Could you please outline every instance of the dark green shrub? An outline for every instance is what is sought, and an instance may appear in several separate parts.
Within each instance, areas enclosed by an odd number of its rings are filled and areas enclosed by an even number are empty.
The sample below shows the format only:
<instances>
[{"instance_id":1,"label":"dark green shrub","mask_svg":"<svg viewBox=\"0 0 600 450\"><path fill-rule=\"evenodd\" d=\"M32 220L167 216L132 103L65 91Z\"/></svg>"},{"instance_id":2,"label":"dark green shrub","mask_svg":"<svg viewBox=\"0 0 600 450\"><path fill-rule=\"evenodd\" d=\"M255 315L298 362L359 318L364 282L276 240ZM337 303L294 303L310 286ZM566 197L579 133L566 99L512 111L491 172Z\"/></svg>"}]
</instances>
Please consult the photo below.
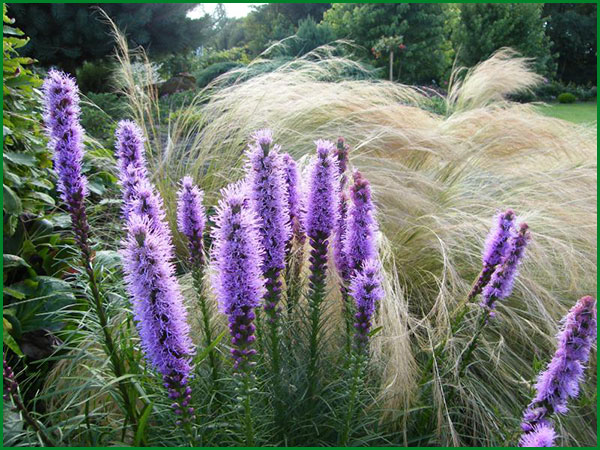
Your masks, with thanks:
<instances>
[{"instance_id":1,"label":"dark green shrub","mask_svg":"<svg viewBox=\"0 0 600 450\"><path fill-rule=\"evenodd\" d=\"M561 103L567 104L568 103L574 103L576 100L576 96L570 93L561 93L557 98L560 104Z\"/></svg>"},{"instance_id":2,"label":"dark green shrub","mask_svg":"<svg viewBox=\"0 0 600 450\"><path fill-rule=\"evenodd\" d=\"M208 85L212 80L225 73L233 69L238 68L244 65L239 63L233 62L220 62L212 65L202 70L196 74L197 83L198 87L202 88Z\"/></svg>"},{"instance_id":3,"label":"dark green shrub","mask_svg":"<svg viewBox=\"0 0 600 450\"><path fill-rule=\"evenodd\" d=\"M109 145L113 138L113 134L118 121L128 117L127 103L125 99L113 93L89 93L82 102L81 107L82 111L81 118L81 123L87 134L98 140L105 142Z\"/></svg>"},{"instance_id":4,"label":"dark green shrub","mask_svg":"<svg viewBox=\"0 0 600 450\"><path fill-rule=\"evenodd\" d=\"M82 66L77 69L76 74L77 81L81 91L85 94L92 93L103 93L111 91L111 79L114 67L111 62L104 60L90 62L86 61Z\"/></svg>"}]
</instances>

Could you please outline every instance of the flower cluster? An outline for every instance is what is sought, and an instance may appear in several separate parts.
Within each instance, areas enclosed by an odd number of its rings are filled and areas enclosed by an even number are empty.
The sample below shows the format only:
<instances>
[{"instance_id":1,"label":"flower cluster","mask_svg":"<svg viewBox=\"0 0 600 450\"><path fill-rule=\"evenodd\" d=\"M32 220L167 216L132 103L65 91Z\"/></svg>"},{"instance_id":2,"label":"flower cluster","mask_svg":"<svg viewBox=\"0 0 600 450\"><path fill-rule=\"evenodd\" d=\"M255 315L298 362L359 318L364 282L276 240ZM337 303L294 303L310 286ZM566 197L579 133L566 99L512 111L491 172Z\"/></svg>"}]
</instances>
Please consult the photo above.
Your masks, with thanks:
<instances>
[{"instance_id":1,"label":"flower cluster","mask_svg":"<svg viewBox=\"0 0 600 450\"><path fill-rule=\"evenodd\" d=\"M487 237L482 258L483 266L481 273L478 279L469 294L469 299L473 298L481 293L482 289L488 284L491 276L498 265L506 255L510 247L510 239L513 232L515 219L514 211L509 209L504 212L498 214L495 218L494 225Z\"/></svg>"},{"instance_id":2,"label":"flower cluster","mask_svg":"<svg viewBox=\"0 0 600 450\"><path fill-rule=\"evenodd\" d=\"M195 186L191 177L185 176L181 181L181 187L178 193L178 204L177 211L178 227L181 233L185 235L188 240L188 247L192 264L197 267L203 264L203 232L205 224L205 211L202 203L203 197L203 192L196 186Z\"/></svg>"},{"instance_id":3,"label":"flower cluster","mask_svg":"<svg viewBox=\"0 0 600 450\"><path fill-rule=\"evenodd\" d=\"M524 442L531 442L531 434L539 431L540 427L547 427L551 425L547 417L554 413L565 414L568 410L567 405L568 399L576 397L579 391L579 384L583 376L584 368L589 358L591 347L596 337L596 300L589 296L582 297L565 317L563 327L557 337L558 347L552 359L545 370L539 375L536 386L536 395L525 412L521 426L525 434L522 439L522 447Z\"/></svg>"},{"instance_id":4,"label":"flower cluster","mask_svg":"<svg viewBox=\"0 0 600 450\"><path fill-rule=\"evenodd\" d=\"M70 214L77 242L85 257L89 258L91 251L88 244L89 227L86 214L84 202L87 192L87 178L82 174L83 148L83 130L80 124L79 90L75 81L72 77L64 73L53 69L49 73L43 84L45 102L44 107L44 118L49 141L49 147L54 153L54 166L58 176L58 188Z\"/></svg>"},{"instance_id":5,"label":"flower cluster","mask_svg":"<svg viewBox=\"0 0 600 450\"><path fill-rule=\"evenodd\" d=\"M222 198L219 203L215 221L215 227L212 231L214 240L212 258L217 270L213 280L213 285L221 311L228 316L235 370L246 371L252 356L257 352L253 348L255 326L253 322L256 316L254 310L259 306L264 293L264 281L260 267L263 255L257 220L250 208L245 194L240 186L232 186L222 191Z\"/></svg>"},{"instance_id":6,"label":"flower cluster","mask_svg":"<svg viewBox=\"0 0 600 450\"><path fill-rule=\"evenodd\" d=\"M348 164L348 159L349 147L341 136L337 141L334 154L338 164L339 176L339 188L340 194L338 210L338 215L333 246L334 250L334 261L336 268L345 282L349 282L349 275L344 246L346 234L348 207L349 199L345 191L347 182L346 171Z\"/></svg>"},{"instance_id":7,"label":"flower cluster","mask_svg":"<svg viewBox=\"0 0 600 450\"><path fill-rule=\"evenodd\" d=\"M351 195L352 203L349 210L347 234L345 241L345 253L350 276L361 269L363 263L376 257L376 249L374 235L376 228L376 223L374 219L374 206L372 200L370 184L362 175L358 170L354 174L354 182L351 188Z\"/></svg>"},{"instance_id":8,"label":"flower cluster","mask_svg":"<svg viewBox=\"0 0 600 450\"><path fill-rule=\"evenodd\" d=\"M381 279L379 261L373 258L365 261L360 270L354 276L350 284L350 292L355 301L356 309L354 328L355 328L355 344L360 349L365 347L368 341L368 336L371 330L372 320L377 304L383 297L384 293L381 284Z\"/></svg>"},{"instance_id":9,"label":"flower cluster","mask_svg":"<svg viewBox=\"0 0 600 450\"><path fill-rule=\"evenodd\" d=\"M523 258L525 249L530 239L527 223L521 223L517 232L511 236L509 243L509 247L505 255L492 274L489 283L483 288L481 306L489 312L490 316L494 315L495 304L496 300L500 300L509 296L512 291L513 286L517 273L518 267Z\"/></svg>"},{"instance_id":10,"label":"flower cluster","mask_svg":"<svg viewBox=\"0 0 600 450\"><path fill-rule=\"evenodd\" d=\"M305 241L305 235L303 225L304 210L303 199L301 195L300 181L299 177L297 164L294 160L288 153L283 153L282 158L287 199L289 214L289 221L291 228L292 234L288 242L291 242L291 237L295 238L300 245Z\"/></svg>"},{"instance_id":11,"label":"flower cluster","mask_svg":"<svg viewBox=\"0 0 600 450\"><path fill-rule=\"evenodd\" d=\"M172 254L171 244L160 229L153 226L149 217L131 211L128 222L128 234L123 248L125 279L133 305L134 316L144 352L151 364L163 375L165 386L169 391L169 396L176 401L173 406L176 413L183 415L183 420L189 420L194 411L189 405L191 391L187 385L191 370L190 357L193 353L186 312L178 283L175 277L175 268L166 255Z\"/></svg>"},{"instance_id":12,"label":"flower cluster","mask_svg":"<svg viewBox=\"0 0 600 450\"><path fill-rule=\"evenodd\" d=\"M122 120L119 123L115 132L116 142L116 153L118 160L118 165L123 201L123 215L126 220L130 210L137 195L137 191L141 182L147 179L147 174L144 144L145 140L142 132L135 122L128 120Z\"/></svg>"}]
</instances>

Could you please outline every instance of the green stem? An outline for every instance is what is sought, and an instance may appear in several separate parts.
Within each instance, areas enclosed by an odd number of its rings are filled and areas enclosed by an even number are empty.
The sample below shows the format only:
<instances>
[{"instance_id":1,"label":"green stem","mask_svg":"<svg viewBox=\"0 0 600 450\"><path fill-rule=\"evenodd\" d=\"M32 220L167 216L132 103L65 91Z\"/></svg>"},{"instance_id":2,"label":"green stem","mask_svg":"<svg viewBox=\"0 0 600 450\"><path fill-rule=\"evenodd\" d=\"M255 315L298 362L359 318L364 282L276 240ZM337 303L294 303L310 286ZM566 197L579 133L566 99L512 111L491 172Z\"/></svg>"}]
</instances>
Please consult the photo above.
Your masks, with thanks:
<instances>
[{"instance_id":1,"label":"green stem","mask_svg":"<svg viewBox=\"0 0 600 450\"><path fill-rule=\"evenodd\" d=\"M244 397L243 401L245 426L246 444L249 447L254 447L255 443L251 405L251 375L248 373L243 373L243 383Z\"/></svg>"},{"instance_id":2,"label":"green stem","mask_svg":"<svg viewBox=\"0 0 600 450\"><path fill-rule=\"evenodd\" d=\"M359 349L353 356L352 382L351 386L349 402L343 429L340 440L340 446L347 446L350 435L350 430L354 414L356 399L361 378L361 375L364 356L361 352L361 349Z\"/></svg>"}]
</instances>

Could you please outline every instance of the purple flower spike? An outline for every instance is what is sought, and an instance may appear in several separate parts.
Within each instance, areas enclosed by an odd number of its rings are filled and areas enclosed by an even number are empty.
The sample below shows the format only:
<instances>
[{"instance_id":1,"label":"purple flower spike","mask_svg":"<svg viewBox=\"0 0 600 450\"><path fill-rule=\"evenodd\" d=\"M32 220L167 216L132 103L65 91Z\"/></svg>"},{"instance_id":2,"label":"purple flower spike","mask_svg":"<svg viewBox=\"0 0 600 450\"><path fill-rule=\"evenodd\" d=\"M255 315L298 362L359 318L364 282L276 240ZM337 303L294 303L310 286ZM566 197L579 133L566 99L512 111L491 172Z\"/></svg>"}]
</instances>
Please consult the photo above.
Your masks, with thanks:
<instances>
[{"instance_id":1,"label":"purple flower spike","mask_svg":"<svg viewBox=\"0 0 600 450\"><path fill-rule=\"evenodd\" d=\"M558 347L551 361L543 372L539 375L536 385L536 395L525 412L521 427L528 434L535 432L537 426L545 426L549 424L548 416L554 413L564 414L568 411L567 404L569 398L575 398L579 391L579 384L582 380L585 366L589 358L591 347L595 341L597 324L595 299L589 296L585 296L578 301L564 319L563 326L557 337Z\"/></svg>"},{"instance_id":2,"label":"purple flower spike","mask_svg":"<svg viewBox=\"0 0 600 450\"><path fill-rule=\"evenodd\" d=\"M374 206L372 201L370 184L362 175L358 170L354 174L354 183L351 188L351 193L352 203L349 210L347 236L345 242L345 253L350 277L357 271L361 269L363 262L376 257L377 254L374 235L376 230L376 223L374 219Z\"/></svg>"},{"instance_id":3,"label":"purple flower spike","mask_svg":"<svg viewBox=\"0 0 600 450\"><path fill-rule=\"evenodd\" d=\"M368 336L371 329L372 319L378 302L383 298L384 292L381 286L381 279L379 262L375 259L370 259L365 261L361 269L356 272L351 281L350 286L350 295L354 298L357 311L355 315L356 322L354 323L355 331L355 342L358 348L364 348L368 341Z\"/></svg>"},{"instance_id":4,"label":"purple flower spike","mask_svg":"<svg viewBox=\"0 0 600 450\"><path fill-rule=\"evenodd\" d=\"M334 262L337 270L345 283L349 282L350 274L349 274L344 245L346 234L349 198L345 191L347 182L346 171L348 163L348 159L349 147L343 138L339 136L334 153L335 158L338 164L339 178L339 188L340 196L338 210L338 216L335 231L335 235L333 244L334 252ZM345 295L346 288L341 285L342 295Z\"/></svg>"},{"instance_id":5,"label":"purple flower spike","mask_svg":"<svg viewBox=\"0 0 600 450\"><path fill-rule=\"evenodd\" d=\"M49 140L49 148L54 152L54 166L58 176L58 189L65 204L70 214L77 242L87 259L91 253L87 242L89 229L84 202L87 192L87 179L82 175L83 145L83 130L80 124L79 90L75 81L72 77L62 72L52 69L45 80L43 86L45 100L44 109L44 119Z\"/></svg>"},{"instance_id":6,"label":"purple flower spike","mask_svg":"<svg viewBox=\"0 0 600 450\"><path fill-rule=\"evenodd\" d=\"M509 296L512 291L519 265L523 258L525 249L530 239L527 223L521 223L518 232L512 235L509 242L509 249L501 262L497 266L491 277L489 282L483 289L482 294L483 298L480 305L490 312L493 317L496 300L500 300Z\"/></svg>"},{"instance_id":7,"label":"purple flower spike","mask_svg":"<svg viewBox=\"0 0 600 450\"><path fill-rule=\"evenodd\" d=\"M527 434L523 435L519 443L520 447L554 447L554 442L557 436L554 428L550 425L541 424L534 427L532 432Z\"/></svg>"},{"instance_id":8,"label":"purple flower spike","mask_svg":"<svg viewBox=\"0 0 600 450\"><path fill-rule=\"evenodd\" d=\"M178 227L181 233L187 237L191 263L195 266L199 266L203 264L203 232L205 224L205 212L202 204L203 196L203 192L196 186L195 186L191 177L185 176L181 181L181 188L178 192L178 206L177 211Z\"/></svg>"},{"instance_id":9,"label":"purple flower spike","mask_svg":"<svg viewBox=\"0 0 600 450\"><path fill-rule=\"evenodd\" d=\"M343 188L345 184L345 177L344 175L347 169L349 158L349 150L350 148L343 137L339 137L337 141L335 150L334 155L338 162L338 165L340 176L344 178L341 183Z\"/></svg>"},{"instance_id":10,"label":"purple flower spike","mask_svg":"<svg viewBox=\"0 0 600 450\"><path fill-rule=\"evenodd\" d=\"M221 311L228 316L235 370L244 372L248 370L251 357L256 353L251 344L255 341L254 309L259 306L264 293L264 282L260 265L263 256L257 220L249 206L245 194L237 184L222 190L223 198L219 201L214 228L212 232L214 240L212 255L217 271L213 280L213 285Z\"/></svg>"},{"instance_id":11,"label":"purple flower spike","mask_svg":"<svg viewBox=\"0 0 600 450\"><path fill-rule=\"evenodd\" d=\"M473 298L482 292L482 290L489 282L491 276L498 265L505 257L510 248L510 241L515 225L515 215L513 210L509 209L504 212L497 214L492 228L486 239L483 255L483 266L482 271L477 281L469 294L469 299Z\"/></svg>"},{"instance_id":12,"label":"purple flower spike","mask_svg":"<svg viewBox=\"0 0 600 450\"><path fill-rule=\"evenodd\" d=\"M297 165L293 158L287 153L283 153L282 158L284 171L284 175L288 205L289 215L292 234L301 245L305 240L305 234L303 226L304 210L304 206L302 202L300 180Z\"/></svg>"},{"instance_id":13,"label":"purple flower spike","mask_svg":"<svg viewBox=\"0 0 600 450\"><path fill-rule=\"evenodd\" d=\"M317 157L312 166L310 173L308 192L307 211L305 222L305 227L309 238L323 240L328 238L331 234L337 219L338 204L339 200L338 189L338 169L336 161L333 154L334 146L331 142L323 140L319 140L315 142L317 149Z\"/></svg>"},{"instance_id":14,"label":"purple flower spike","mask_svg":"<svg viewBox=\"0 0 600 450\"><path fill-rule=\"evenodd\" d=\"M190 357L193 353L187 320L187 315L173 265L165 256L172 253L170 241L160 230L153 226L149 218L132 212L127 225L128 233L123 250L125 279L128 291L132 299L134 316L144 352L148 360L163 376L165 384L169 391L169 396L177 401L179 410L181 401L186 400L187 396L184 392L191 372Z\"/></svg>"},{"instance_id":15,"label":"purple flower spike","mask_svg":"<svg viewBox=\"0 0 600 450\"><path fill-rule=\"evenodd\" d=\"M116 139L116 152L118 159L118 165L123 197L123 215L126 220L133 202L136 197L138 187L141 181L148 178L145 156L145 150L144 145L145 139L141 130L133 121L125 120L121 120L118 125L115 133Z\"/></svg>"}]
</instances>

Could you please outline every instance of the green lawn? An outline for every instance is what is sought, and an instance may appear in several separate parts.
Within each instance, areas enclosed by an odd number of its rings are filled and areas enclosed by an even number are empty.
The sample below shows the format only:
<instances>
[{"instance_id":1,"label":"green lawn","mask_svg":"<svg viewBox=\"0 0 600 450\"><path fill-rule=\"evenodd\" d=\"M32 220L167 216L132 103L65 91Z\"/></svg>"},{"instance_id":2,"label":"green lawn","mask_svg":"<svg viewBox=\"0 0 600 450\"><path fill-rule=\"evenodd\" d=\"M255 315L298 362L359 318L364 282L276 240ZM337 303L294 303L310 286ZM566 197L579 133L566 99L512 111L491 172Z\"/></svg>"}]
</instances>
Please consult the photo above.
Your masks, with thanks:
<instances>
[{"instance_id":1,"label":"green lawn","mask_svg":"<svg viewBox=\"0 0 600 450\"><path fill-rule=\"evenodd\" d=\"M597 120L597 102L581 102L583 103L564 104L556 103L552 103L546 106L540 106L539 111L543 114L549 116L582 124L593 122Z\"/></svg>"}]
</instances>

